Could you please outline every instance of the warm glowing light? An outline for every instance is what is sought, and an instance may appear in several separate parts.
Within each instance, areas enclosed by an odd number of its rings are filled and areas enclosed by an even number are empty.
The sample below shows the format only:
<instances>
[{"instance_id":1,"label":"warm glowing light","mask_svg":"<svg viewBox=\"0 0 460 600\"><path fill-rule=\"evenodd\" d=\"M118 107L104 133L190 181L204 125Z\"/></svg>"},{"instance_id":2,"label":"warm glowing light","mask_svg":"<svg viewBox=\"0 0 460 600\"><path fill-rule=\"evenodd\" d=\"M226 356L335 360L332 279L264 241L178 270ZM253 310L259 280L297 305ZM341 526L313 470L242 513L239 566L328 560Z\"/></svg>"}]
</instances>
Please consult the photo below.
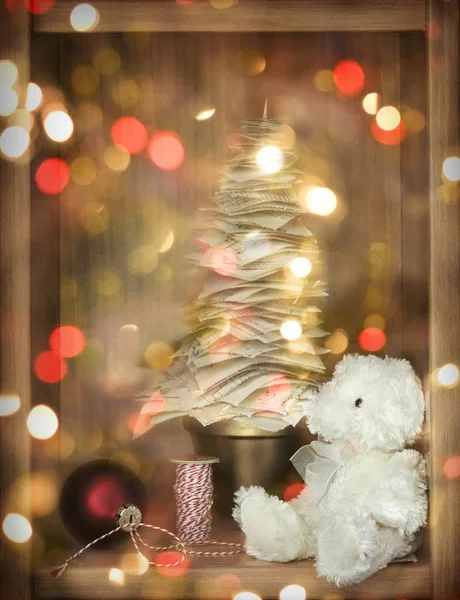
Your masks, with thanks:
<instances>
[{"instance_id":1,"label":"warm glowing light","mask_svg":"<svg viewBox=\"0 0 460 600\"><path fill-rule=\"evenodd\" d=\"M48 439L56 433L59 424L58 419L54 411L49 406L43 405L36 405L30 412L27 421L27 427L30 434L33 437L41 440Z\"/></svg>"},{"instance_id":2,"label":"warm glowing light","mask_svg":"<svg viewBox=\"0 0 460 600\"><path fill-rule=\"evenodd\" d=\"M28 131L22 127L18 126L13 126L6 128L0 136L0 150L5 156L5 157L13 159L18 158L26 152L30 143L30 137Z\"/></svg>"},{"instance_id":3,"label":"warm glowing light","mask_svg":"<svg viewBox=\"0 0 460 600\"><path fill-rule=\"evenodd\" d=\"M45 351L38 354L34 362L34 368L37 378L46 383L55 383L61 381L67 373L67 365L64 359L51 351Z\"/></svg>"},{"instance_id":4,"label":"warm glowing light","mask_svg":"<svg viewBox=\"0 0 460 600\"><path fill-rule=\"evenodd\" d=\"M26 102L25 107L27 111L32 111L36 109L40 106L42 99L42 92L39 86L32 82L28 84Z\"/></svg>"},{"instance_id":5,"label":"warm glowing light","mask_svg":"<svg viewBox=\"0 0 460 600\"><path fill-rule=\"evenodd\" d=\"M70 171L68 166L63 160L56 158L43 160L35 174L35 183L41 192L51 195L61 193L68 183L70 178Z\"/></svg>"},{"instance_id":6,"label":"warm glowing light","mask_svg":"<svg viewBox=\"0 0 460 600\"><path fill-rule=\"evenodd\" d=\"M260 596L252 592L247 591L243 591L238 593L233 597L233 600L261 600Z\"/></svg>"},{"instance_id":7,"label":"warm glowing light","mask_svg":"<svg viewBox=\"0 0 460 600\"><path fill-rule=\"evenodd\" d=\"M305 277L311 273L312 267L310 260L305 257L298 257L293 259L290 265L291 273L296 277L301 278Z\"/></svg>"},{"instance_id":8,"label":"warm glowing light","mask_svg":"<svg viewBox=\"0 0 460 600\"><path fill-rule=\"evenodd\" d=\"M378 93L369 93L363 98L362 105L365 112L371 115L377 114L379 107L379 103L380 99Z\"/></svg>"},{"instance_id":9,"label":"warm glowing light","mask_svg":"<svg viewBox=\"0 0 460 600\"><path fill-rule=\"evenodd\" d=\"M241 70L247 75L252 76L256 76L260 74L265 70L266 66L266 59L260 51L256 49L249 49L244 51L240 55L240 60Z\"/></svg>"},{"instance_id":10,"label":"warm glowing light","mask_svg":"<svg viewBox=\"0 0 460 600\"><path fill-rule=\"evenodd\" d=\"M288 485L285 489L283 495L284 501L288 502L293 499L300 495L300 494L306 487L307 486L303 483L295 483Z\"/></svg>"},{"instance_id":11,"label":"warm glowing light","mask_svg":"<svg viewBox=\"0 0 460 600\"><path fill-rule=\"evenodd\" d=\"M122 571L128 574L133 575L141 575L147 572L149 567L149 563L147 559L140 554L136 552L137 553L128 553L124 555L121 559L120 564Z\"/></svg>"},{"instance_id":12,"label":"warm glowing light","mask_svg":"<svg viewBox=\"0 0 460 600\"><path fill-rule=\"evenodd\" d=\"M443 470L444 475L449 479L455 479L460 477L460 456L452 456L444 463Z\"/></svg>"},{"instance_id":13,"label":"warm glowing light","mask_svg":"<svg viewBox=\"0 0 460 600\"><path fill-rule=\"evenodd\" d=\"M305 204L308 211L315 214L323 216L330 215L337 208L337 198L334 192L328 188L324 187L315 187L308 188L305 198Z\"/></svg>"},{"instance_id":14,"label":"warm glowing light","mask_svg":"<svg viewBox=\"0 0 460 600\"><path fill-rule=\"evenodd\" d=\"M281 334L283 338L290 341L294 341L300 338L302 332L302 328L300 324L296 321L292 320L288 320L283 322L280 329Z\"/></svg>"},{"instance_id":15,"label":"warm glowing light","mask_svg":"<svg viewBox=\"0 0 460 600\"><path fill-rule=\"evenodd\" d=\"M188 558L179 552L175 551L167 551L157 554L155 561L157 564L155 568L159 574L168 577L180 577L186 574L190 565ZM174 564L179 563L172 567L161 566L161 565Z\"/></svg>"},{"instance_id":16,"label":"warm glowing light","mask_svg":"<svg viewBox=\"0 0 460 600\"><path fill-rule=\"evenodd\" d=\"M82 353L85 347L86 341L84 333L77 327L67 325L56 328L49 337L49 344L52 351L64 358L72 358Z\"/></svg>"},{"instance_id":17,"label":"warm glowing light","mask_svg":"<svg viewBox=\"0 0 460 600\"><path fill-rule=\"evenodd\" d=\"M71 84L73 88L78 94L85 95L91 95L98 89L100 81L99 73L91 66L85 65L81 65L74 69L71 75Z\"/></svg>"},{"instance_id":18,"label":"warm glowing light","mask_svg":"<svg viewBox=\"0 0 460 600\"><path fill-rule=\"evenodd\" d=\"M358 341L360 346L365 350L369 352L375 352L381 350L385 346L386 342L386 337L385 333L381 330L377 328L370 327L365 329L359 334Z\"/></svg>"},{"instance_id":19,"label":"warm glowing light","mask_svg":"<svg viewBox=\"0 0 460 600\"><path fill-rule=\"evenodd\" d=\"M115 103L116 103L123 108L127 108L135 104L139 101L141 94L138 86L135 81L128 79L119 80L112 90L112 97Z\"/></svg>"},{"instance_id":20,"label":"warm glowing light","mask_svg":"<svg viewBox=\"0 0 460 600\"><path fill-rule=\"evenodd\" d=\"M153 370L165 370L172 364L174 357L174 351L169 344L162 342L154 342L149 345L145 351L144 356L146 362Z\"/></svg>"},{"instance_id":21,"label":"warm glowing light","mask_svg":"<svg viewBox=\"0 0 460 600\"><path fill-rule=\"evenodd\" d=\"M55 4L55 0L24 0L24 4L29 11L34 14L43 14L49 11Z\"/></svg>"},{"instance_id":22,"label":"warm glowing light","mask_svg":"<svg viewBox=\"0 0 460 600\"><path fill-rule=\"evenodd\" d=\"M109 168L117 172L123 172L129 166L130 162L130 154L120 146L109 146L104 152L103 156L106 164Z\"/></svg>"},{"instance_id":23,"label":"warm glowing light","mask_svg":"<svg viewBox=\"0 0 460 600\"><path fill-rule=\"evenodd\" d=\"M31 514L41 517L51 514L55 509L58 502L59 496L55 480L49 474L38 472L33 472L16 480L10 494L15 498L16 505L21 506L29 506Z\"/></svg>"},{"instance_id":24,"label":"warm glowing light","mask_svg":"<svg viewBox=\"0 0 460 600\"><path fill-rule=\"evenodd\" d=\"M95 54L93 58L93 64L97 71L106 76L110 76L115 74L119 70L121 65L121 61L120 56L117 51L110 47L103 47L98 50Z\"/></svg>"},{"instance_id":25,"label":"warm glowing light","mask_svg":"<svg viewBox=\"0 0 460 600\"><path fill-rule=\"evenodd\" d=\"M22 515L14 513L10 513L4 519L2 527L4 534L12 541L18 543L24 543L32 536L32 528L28 520Z\"/></svg>"},{"instance_id":26,"label":"warm glowing light","mask_svg":"<svg viewBox=\"0 0 460 600\"><path fill-rule=\"evenodd\" d=\"M282 589L279 595L279 600L306 600L307 594L305 588L299 585L293 584L289 585Z\"/></svg>"},{"instance_id":27,"label":"warm glowing light","mask_svg":"<svg viewBox=\"0 0 460 600\"><path fill-rule=\"evenodd\" d=\"M455 387L459 382L460 377L460 373L459 369L454 363L449 363L442 366L437 372L437 379L440 385L444 387Z\"/></svg>"},{"instance_id":28,"label":"warm glowing light","mask_svg":"<svg viewBox=\"0 0 460 600\"><path fill-rule=\"evenodd\" d=\"M21 406L21 402L19 396L15 395L0 395L0 416L9 416L17 412Z\"/></svg>"},{"instance_id":29,"label":"warm glowing light","mask_svg":"<svg viewBox=\"0 0 460 600\"><path fill-rule=\"evenodd\" d=\"M376 122L380 128L386 131L390 131L394 129L399 125L401 121L401 117L400 113L398 109L392 106L384 106L377 111L376 118Z\"/></svg>"},{"instance_id":30,"label":"warm glowing light","mask_svg":"<svg viewBox=\"0 0 460 600\"><path fill-rule=\"evenodd\" d=\"M195 119L199 121L203 121L208 119L212 117L215 113L216 108L211 108L209 109L203 110L198 113L195 117Z\"/></svg>"},{"instance_id":31,"label":"warm glowing light","mask_svg":"<svg viewBox=\"0 0 460 600\"><path fill-rule=\"evenodd\" d=\"M128 267L130 272L137 275L147 275L155 269L158 263L158 256L157 252L153 246L143 245L131 251L128 256Z\"/></svg>"},{"instance_id":32,"label":"warm glowing light","mask_svg":"<svg viewBox=\"0 0 460 600\"><path fill-rule=\"evenodd\" d=\"M265 173L269 174L274 173L278 171L283 167L284 159L282 151L278 147L274 146L266 146L261 149L257 152L256 159L257 164L261 170Z\"/></svg>"},{"instance_id":33,"label":"warm glowing light","mask_svg":"<svg viewBox=\"0 0 460 600\"><path fill-rule=\"evenodd\" d=\"M345 60L338 62L334 69L334 80L338 90L345 95L354 95L358 93L364 88L365 78L363 70L357 62L353 60Z\"/></svg>"},{"instance_id":34,"label":"warm glowing light","mask_svg":"<svg viewBox=\"0 0 460 600\"><path fill-rule=\"evenodd\" d=\"M96 166L91 158L87 156L82 156L75 159L70 166L70 175L73 182L78 185L85 186L91 185L96 180L97 174L97 170Z\"/></svg>"},{"instance_id":35,"label":"warm glowing light","mask_svg":"<svg viewBox=\"0 0 460 600\"><path fill-rule=\"evenodd\" d=\"M131 154L136 154L141 152L146 146L148 137L146 129L142 123L137 119L133 117L122 117L114 122L111 132L112 138L115 145L120 147Z\"/></svg>"},{"instance_id":36,"label":"warm glowing light","mask_svg":"<svg viewBox=\"0 0 460 600\"><path fill-rule=\"evenodd\" d=\"M384 330L386 324L385 320L383 316L379 314L372 314L367 317L366 318L364 322L364 328L377 328L383 330Z\"/></svg>"},{"instance_id":37,"label":"warm glowing light","mask_svg":"<svg viewBox=\"0 0 460 600\"><path fill-rule=\"evenodd\" d=\"M114 584L116 585L123 586L125 582L125 575L123 570L115 568L111 568L109 571L109 581Z\"/></svg>"},{"instance_id":38,"label":"warm glowing light","mask_svg":"<svg viewBox=\"0 0 460 600\"><path fill-rule=\"evenodd\" d=\"M390 130L385 130L381 129L375 120L371 123L371 133L375 140L384 145L391 146L399 144L405 137L405 127L403 122L401 121L398 126L394 129Z\"/></svg>"},{"instance_id":39,"label":"warm glowing light","mask_svg":"<svg viewBox=\"0 0 460 600\"><path fill-rule=\"evenodd\" d=\"M83 3L74 7L70 15L70 22L74 30L81 32L89 31L93 29L97 26L99 19L99 13L91 4Z\"/></svg>"},{"instance_id":40,"label":"warm glowing light","mask_svg":"<svg viewBox=\"0 0 460 600\"><path fill-rule=\"evenodd\" d=\"M0 87L10 87L14 85L18 77L18 69L16 65L10 60L0 60Z\"/></svg>"},{"instance_id":41,"label":"warm glowing light","mask_svg":"<svg viewBox=\"0 0 460 600\"><path fill-rule=\"evenodd\" d=\"M69 139L73 132L73 122L69 115L65 112L60 110L51 112L47 115L44 121L44 129L50 139L57 142L63 142Z\"/></svg>"},{"instance_id":42,"label":"warm glowing light","mask_svg":"<svg viewBox=\"0 0 460 600\"><path fill-rule=\"evenodd\" d=\"M79 215L80 221L84 229L92 236L99 235L108 229L110 220L108 211L103 203L91 202L84 205L81 209Z\"/></svg>"},{"instance_id":43,"label":"warm glowing light","mask_svg":"<svg viewBox=\"0 0 460 600\"><path fill-rule=\"evenodd\" d=\"M16 109L18 105L18 95L14 90L9 87L4 86L0 86L0 116L8 116L12 114Z\"/></svg>"},{"instance_id":44,"label":"warm glowing light","mask_svg":"<svg viewBox=\"0 0 460 600\"><path fill-rule=\"evenodd\" d=\"M331 354L339 354L343 353L347 349L349 341L347 333L342 329L337 329L326 339L324 344L326 349L330 350Z\"/></svg>"},{"instance_id":45,"label":"warm glowing light","mask_svg":"<svg viewBox=\"0 0 460 600\"><path fill-rule=\"evenodd\" d=\"M409 133L414 134L420 133L424 128L426 124L424 114L417 110L410 109L405 111L402 118L405 128Z\"/></svg>"},{"instance_id":46,"label":"warm glowing light","mask_svg":"<svg viewBox=\"0 0 460 600\"><path fill-rule=\"evenodd\" d=\"M444 160L442 168L444 176L451 181L460 181L460 157L452 156Z\"/></svg>"},{"instance_id":47,"label":"warm glowing light","mask_svg":"<svg viewBox=\"0 0 460 600\"><path fill-rule=\"evenodd\" d=\"M180 167L184 159L184 147L179 137L175 134L171 132L161 132L153 136L149 143L147 150L148 155L154 164L158 167L164 170L174 170Z\"/></svg>"},{"instance_id":48,"label":"warm glowing light","mask_svg":"<svg viewBox=\"0 0 460 600\"><path fill-rule=\"evenodd\" d=\"M30 112L24 109L17 109L9 118L8 120L11 125L18 126L23 128L30 133L35 123L35 119L34 115Z\"/></svg>"},{"instance_id":49,"label":"warm glowing light","mask_svg":"<svg viewBox=\"0 0 460 600\"><path fill-rule=\"evenodd\" d=\"M319 70L315 75L313 81L314 85L319 91L324 92L334 92L336 89L333 72L330 70Z\"/></svg>"},{"instance_id":50,"label":"warm glowing light","mask_svg":"<svg viewBox=\"0 0 460 600\"><path fill-rule=\"evenodd\" d=\"M163 242L158 250L158 252L163 253L168 251L172 246L174 242L174 236L175 238L173 231L169 230Z\"/></svg>"}]
</instances>

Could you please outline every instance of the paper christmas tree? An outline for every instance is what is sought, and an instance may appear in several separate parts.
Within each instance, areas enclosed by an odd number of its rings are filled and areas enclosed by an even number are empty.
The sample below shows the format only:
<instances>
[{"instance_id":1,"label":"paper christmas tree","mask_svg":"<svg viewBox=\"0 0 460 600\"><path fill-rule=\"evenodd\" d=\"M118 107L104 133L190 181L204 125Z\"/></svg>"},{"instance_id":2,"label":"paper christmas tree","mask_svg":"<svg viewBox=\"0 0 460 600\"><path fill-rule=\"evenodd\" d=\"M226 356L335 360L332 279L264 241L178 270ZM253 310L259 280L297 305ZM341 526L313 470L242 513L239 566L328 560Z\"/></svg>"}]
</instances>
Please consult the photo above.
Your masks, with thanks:
<instances>
[{"instance_id":1,"label":"paper christmas tree","mask_svg":"<svg viewBox=\"0 0 460 600\"><path fill-rule=\"evenodd\" d=\"M151 415L150 425L181 415L193 416L205 425L231 418L272 432L297 423L302 416L302 404L324 368L320 355L325 352L318 342L325 332L320 329L319 310L315 304L317 298L325 295L323 283L317 279L319 252L317 243L302 221L303 205L292 187L302 180L302 173L294 167L298 157L291 148L293 133L287 126L265 117L244 122L239 139L238 154L229 161L212 209L203 209L204 218L197 236L199 250L189 257L198 267L209 271L204 287L191 307L195 325L183 339L174 364L158 389L164 399L159 413L157 403L147 402L142 412L145 417Z\"/></svg>"}]
</instances>

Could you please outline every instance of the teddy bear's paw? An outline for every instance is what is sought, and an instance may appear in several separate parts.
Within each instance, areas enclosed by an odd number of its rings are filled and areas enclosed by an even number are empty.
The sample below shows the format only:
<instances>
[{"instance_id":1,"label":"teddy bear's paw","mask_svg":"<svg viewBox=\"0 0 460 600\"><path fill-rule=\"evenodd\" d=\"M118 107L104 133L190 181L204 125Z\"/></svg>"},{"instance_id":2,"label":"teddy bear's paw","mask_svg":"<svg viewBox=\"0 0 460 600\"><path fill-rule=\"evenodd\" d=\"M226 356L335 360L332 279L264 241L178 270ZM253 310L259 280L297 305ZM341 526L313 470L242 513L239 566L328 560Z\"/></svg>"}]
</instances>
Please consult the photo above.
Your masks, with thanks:
<instances>
[{"instance_id":1,"label":"teddy bear's paw","mask_svg":"<svg viewBox=\"0 0 460 600\"><path fill-rule=\"evenodd\" d=\"M374 571L374 559L378 551L379 538L377 525L372 519L355 511L348 511L333 517L322 531L318 534L316 563L318 574L339 587L362 581Z\"/></svg>"}]
</instances>

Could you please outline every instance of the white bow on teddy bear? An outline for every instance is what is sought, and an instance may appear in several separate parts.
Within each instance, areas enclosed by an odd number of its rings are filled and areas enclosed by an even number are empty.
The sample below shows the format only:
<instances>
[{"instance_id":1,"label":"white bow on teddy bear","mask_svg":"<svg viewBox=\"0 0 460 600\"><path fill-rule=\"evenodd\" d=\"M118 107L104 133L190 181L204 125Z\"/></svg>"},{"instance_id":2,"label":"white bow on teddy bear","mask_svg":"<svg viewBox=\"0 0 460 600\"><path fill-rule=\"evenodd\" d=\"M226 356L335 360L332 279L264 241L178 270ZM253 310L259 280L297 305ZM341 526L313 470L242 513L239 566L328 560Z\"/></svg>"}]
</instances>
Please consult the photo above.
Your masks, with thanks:
<instances>
[{"instance_id":1,"label":"white bow on teddy bear","mask_svg":"<svg viewBox=\"0 0 460 600\"><path fill-rule=\"evenodd\" d=\"M339 586L360 582L388 564L413 552L420 545L420 536L416 535L426 522L427 510L425 461L419 452L403 448L412 443L421 432L424 413L424 399L420 382L409 363L404 359L380 358L374 356L346 355L336 367L332 379L321 387L304 406L309 429L328 443L316 442L299 450L291 459L308 485L299 496L287 503L269 495L260 487L241 488L235 495L236 505L233 514L245 534L245 547L248 554L263 560L284 562L315 557L317 573Z\"/></svg>"}]
</instances>

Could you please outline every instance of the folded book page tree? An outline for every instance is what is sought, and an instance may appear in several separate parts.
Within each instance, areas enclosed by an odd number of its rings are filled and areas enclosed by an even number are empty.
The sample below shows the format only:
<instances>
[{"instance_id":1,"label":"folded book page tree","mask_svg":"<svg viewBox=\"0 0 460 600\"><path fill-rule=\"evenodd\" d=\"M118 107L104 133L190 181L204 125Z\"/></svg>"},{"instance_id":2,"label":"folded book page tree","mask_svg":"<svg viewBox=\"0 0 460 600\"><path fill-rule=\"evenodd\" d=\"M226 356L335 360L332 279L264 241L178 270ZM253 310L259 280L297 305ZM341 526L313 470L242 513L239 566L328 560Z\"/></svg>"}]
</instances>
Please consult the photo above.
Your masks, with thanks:
<instances>
[{"instance_id":1,"label":"folded book page tree","mask_svg":"<svg viewBox=\"0 0 460 600\"><path fill-rule=\"evenodd\" d=\"M239 138L237 155L229 161L212 209L204 209L204 216L198 236L198 251L189 257L199 267L209 271L199 297L190 304L194 326L183 338L173 365L142 409L142 431L171 418L188 415L207 425L226 419L233 419L270 431L276 431L297 423L302 416L302 404L324 368L320 355L325 352L319 343L325 334L320 328L319 310L315 303L318 298L325 295L324 284L318 280L319 250L315 240L302 221L302 203L292 187L302 180L302 172L294 167L298 157L292 149L295 136L289 126L265 117L244 122Z\"/></svg>"}]
</instances>

